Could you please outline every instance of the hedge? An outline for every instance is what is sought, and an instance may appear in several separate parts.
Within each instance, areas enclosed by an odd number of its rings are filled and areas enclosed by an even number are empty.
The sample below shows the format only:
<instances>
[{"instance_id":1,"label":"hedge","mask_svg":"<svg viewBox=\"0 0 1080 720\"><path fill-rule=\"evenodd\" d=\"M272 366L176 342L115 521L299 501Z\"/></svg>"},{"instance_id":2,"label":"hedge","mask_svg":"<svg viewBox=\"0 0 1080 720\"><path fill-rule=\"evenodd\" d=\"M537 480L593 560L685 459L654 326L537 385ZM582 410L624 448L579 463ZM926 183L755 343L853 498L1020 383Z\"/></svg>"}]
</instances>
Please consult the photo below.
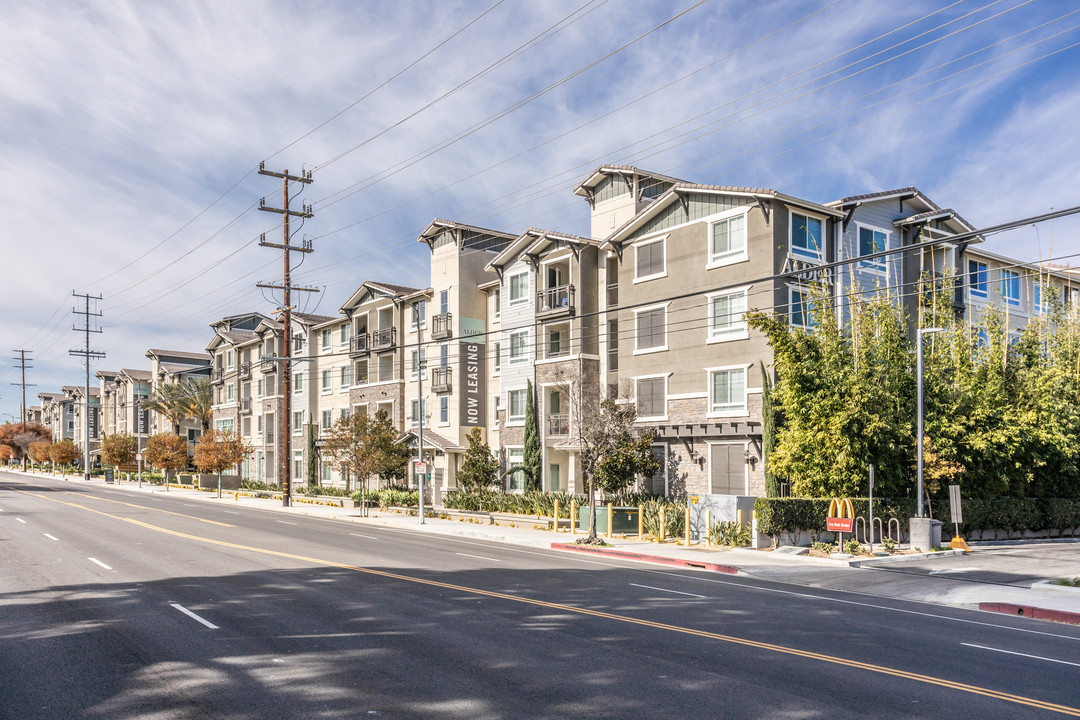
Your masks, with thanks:
<instances>
[{"instance_id":1,"label":"hedge","mask_svg":"<svg viewBox=\"0 0 1080 720\"><path fill-rule=\"evenodd\" d=\"M1076 535L1080 527L1080 500L1061 498L1016 498L1003 497L988 499L966 499L961 503L964 522L960 524L961 535L971 538L976 534L982 540L988 532L992 539L999 531L1007 532L1007 537L1020 536L1026 531L1046 531L1049 536ZM755 513L759 532L775 537L785 534L796 535L801 532L808 532L814 537L826 532L825 521L831 499L821 498L758 498L755 503ZM915 498L885 499L874 498L874 516L887 525L890 518L896 518L905 529L908 519L915 515ZM947 502L931 508L931 515L944 522L950 532L951 508ZM856 517L867 517L868 498L851 498Z\"/></svg>"}]
</instances>

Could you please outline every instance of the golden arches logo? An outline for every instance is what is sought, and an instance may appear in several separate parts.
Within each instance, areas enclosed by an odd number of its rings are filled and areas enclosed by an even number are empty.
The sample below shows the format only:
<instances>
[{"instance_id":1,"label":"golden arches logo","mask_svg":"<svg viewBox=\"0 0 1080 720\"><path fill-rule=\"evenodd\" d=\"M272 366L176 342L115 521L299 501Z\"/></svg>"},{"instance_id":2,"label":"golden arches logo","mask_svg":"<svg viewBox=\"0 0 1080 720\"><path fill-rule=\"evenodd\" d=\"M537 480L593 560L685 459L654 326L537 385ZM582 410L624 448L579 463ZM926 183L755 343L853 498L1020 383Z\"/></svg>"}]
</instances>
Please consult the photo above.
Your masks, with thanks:
<instances>
[{"instance_id":1,"label":"golden arches logo","mask_svg":"<svg viewBox=\"0 0 1080 720\"><path fill-rule=\"evenodd\" d=\"M833 498L830 503L827 516L831 518L841 518L854 519L855 517L852 503L849 498Z\"/></svg>"}]
</instances>

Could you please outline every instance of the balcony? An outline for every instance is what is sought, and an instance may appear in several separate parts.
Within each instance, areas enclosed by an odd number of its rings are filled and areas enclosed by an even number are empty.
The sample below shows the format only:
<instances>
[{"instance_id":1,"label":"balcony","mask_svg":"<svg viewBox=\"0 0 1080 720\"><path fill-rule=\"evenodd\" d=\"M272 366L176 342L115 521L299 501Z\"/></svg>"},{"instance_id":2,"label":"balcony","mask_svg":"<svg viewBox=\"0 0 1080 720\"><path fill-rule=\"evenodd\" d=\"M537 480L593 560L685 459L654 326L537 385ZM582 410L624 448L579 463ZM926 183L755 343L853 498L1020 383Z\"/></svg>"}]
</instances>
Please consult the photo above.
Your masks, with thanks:
<instances>
[{"instance_id":1,"label":"balcony","mask_svg":"<svg viewBox=\"0 0 1080 720\"><path fill-rule=\"evenodd\" d=\"M370 349L370 335L366 332L362 332L352 337L349 342L349 352L350 356L361 356L367 354Z\"/></svg>"},{"instance_id":2,"label":"balcony","mask_svg":"<svg viewBox=\"0 0 1080 720\"><path fill-rule=\"evenodd\" d=\"M261 370L265 373L269 373L276 372L277 368L277 361L271 357L262 357L260 360Z\"/></svg>"},{"instance_id":3,"label":"balcony","mask_svg":"<svg viewBox=\"0 0 1080 720\"><path fill-rule=\"evenodd\" d=\"M240 402L240 410L241 414L251 414L252 410L252 397L243 397Z\"/></svg>"},{"instance_id":4,"label":"balcony","mask_svg":"<svg viewBox=\"0 0 1080 720\"><path fill-rule=\"evenodd\" d=\"M377 330L372 336L372 349L378 351L392 349L396 346L396 326Z\"/></svg>"},{"instance_id":5,"label":"balcony","mask_svg":"<svg viewBox=\"0 0 1080 720\"><path fill-rule=\"evenodd\" d=\"M432 324L431 337L435 340L452 338L452 313L447 312L436 315L431 318Z\"/></svg>"},{"instance_id":6,"label":"balcony","mask_svg":"<svg viewBox=\"0 0 1080 720\"><path fill-rule=\"evenodd\" d=\"M244 362L239 364L239 375L240 379L250 379L252 372L252 363L248 362Z\"/></svg>"},{"instance_id":7,"label":"balcony","mask_svg":"<svg viewBox=\"0 0 1080 720\"><path fill-rule=\"evenodd\" d=\"M570 419L568 414L551 414L546 417L546 434L549 436L566 436L570 434Z\"/></svg>"},{"instance_id":8,"label":"balcony","mask_svg":"<svg viewBox=\"0 0 1080 720\"><path fill-rule=\"evenodd\" d=\"M537 293L537 299L536 314L537 318L547 318L567 316L573 316L575 312L575 289L573 285L563 285L542 290Z\"/></svg>"},{"instance_id":9,"label":"balcony","mask_svg":"<svg viewBox=\"0 0 1080 720\"><path fill-rule=\"evenodd\" d=\"M452 368L439 366L432 369L432 376L431 380L432 386L432 391L436 393L444 393L452 391Z\"/></svg>"},{"instance_id":10,"label":"balcony","mask_svg":"<svg viewBox=\"0 0 1080 720\"><path fill-rule=\"evenodd\" d=\"M224 370L221 368L213 368L211 375L211 382L215 384L221 383L224 378Z\"/></svg>"}]
</instances>

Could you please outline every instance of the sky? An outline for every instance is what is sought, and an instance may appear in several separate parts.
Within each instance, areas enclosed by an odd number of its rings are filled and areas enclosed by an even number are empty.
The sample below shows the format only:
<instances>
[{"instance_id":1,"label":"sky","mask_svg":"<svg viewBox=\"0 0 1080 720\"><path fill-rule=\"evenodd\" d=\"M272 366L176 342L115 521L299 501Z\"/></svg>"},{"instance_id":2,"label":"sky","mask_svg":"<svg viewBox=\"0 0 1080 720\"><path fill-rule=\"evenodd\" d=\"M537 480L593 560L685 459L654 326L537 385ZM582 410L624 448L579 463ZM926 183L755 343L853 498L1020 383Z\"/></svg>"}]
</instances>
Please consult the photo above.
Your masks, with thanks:
<instances>
[{"instance_id":1,"label":"sky","mask_svg":"<svg viewBox=\"0 0 1080 720\"><path fill-rule=\"evenodd\" d=\"M531 227L588 235L588 205L571 190L601 164L622 163L700 183L771 188L816 202L911 185L980 228L1080 205L1080 5L1070 0L964 0L953 2L854 0L661 1L657 0L295 1L26 0L8 5L0 31L0 258L4 264L0 301L7 310L0 329L0 423L21 412L19 349L29 350L27 405L37 405L37 393L84 382L82 359L68 353L86 343L74 293L93 295L91 349L105 354L90 371L148 367L147 348L204 351L217 318L252 311L270 314L281 300L254 285L281 281L281 252L258 246L259 236L281 242L281 217L256 208L281 206L282 182L256 171L311 172L312 183L291 188L293 208L310 202L314 214L293 235L313 242L293 281L322 290L301 299L298 309L331 316L365 279L425 288L429 283L428 249L416 237L436 217L517 233ZM987 237L985 249L1029 261L1050 258L1080 266L1080 223L1075 216Z\"/></svg>"}]
</instances>

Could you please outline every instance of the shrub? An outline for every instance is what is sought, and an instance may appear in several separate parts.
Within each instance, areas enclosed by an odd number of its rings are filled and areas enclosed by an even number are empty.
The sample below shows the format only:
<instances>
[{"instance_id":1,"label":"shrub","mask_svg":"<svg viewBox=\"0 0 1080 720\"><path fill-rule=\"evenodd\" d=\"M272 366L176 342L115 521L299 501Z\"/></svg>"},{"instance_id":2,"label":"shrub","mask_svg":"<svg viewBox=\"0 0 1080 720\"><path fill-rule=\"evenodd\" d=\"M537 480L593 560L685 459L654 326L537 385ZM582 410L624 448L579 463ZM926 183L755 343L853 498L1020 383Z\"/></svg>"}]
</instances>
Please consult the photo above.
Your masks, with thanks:
<instances>
[{"instance_id":1,"label":"shrub","mask_svg":"<svg viewBox=\"0 0 1080 720\"><path fill-rule=\"evenodd\" d=\"M752 532L750 527L740 525L736 522L732 521L722 521L714 524L710 530L710 539L714 544L736 547L749 546L752 540Z\"/></svg>"}]
</instances>

